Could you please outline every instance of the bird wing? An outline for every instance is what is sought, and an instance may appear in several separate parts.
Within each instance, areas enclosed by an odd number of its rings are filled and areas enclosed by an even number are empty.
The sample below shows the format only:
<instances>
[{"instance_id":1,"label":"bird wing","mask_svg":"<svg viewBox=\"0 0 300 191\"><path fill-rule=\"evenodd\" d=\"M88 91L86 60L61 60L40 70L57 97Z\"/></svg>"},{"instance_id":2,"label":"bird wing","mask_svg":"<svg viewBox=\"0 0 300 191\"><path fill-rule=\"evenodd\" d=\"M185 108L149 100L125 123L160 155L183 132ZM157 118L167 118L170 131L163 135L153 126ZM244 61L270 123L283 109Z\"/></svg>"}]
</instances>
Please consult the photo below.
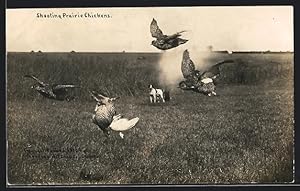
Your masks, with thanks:
<instances>
[{"instance_id":1,"label":"bird wing","mask_svg":"<svg viewBox=\"0 0 300 191\"><path fill-rule=\"evenodd\" d=\"M184 78L186 78L191 75L194 74L195 70L195 65L191 59L190 58L188 50L185 50L183 53L183 57L181 65L181 70Z\"/></svg>"},{"instance_id":2,"label":"bird wing","mask_svg":"<svg viewBox=\"0 0 300 191\"><path fill-rule=\"evenodd\" d=\"M57 90L65 89L70 88L80 88L80 86L74 85L55 85L52 87L54 91Z\"/></svg>"},{"instance_id":3,"label":"bird wing","mask_svg":"<svg viewBox=\"0 0 300 191\"><path fill-rule=\"evenodd\" d=\"M91 93L91 94L99 99L101 99L110 98L108 96L103 94L104 93L100 93L94 90L93 90L89 92Z\"/></svg>"},{"instance_id":4,"label":"bird wing","mask_svg":"<svg viewBox=\"0 0 300 191\"><path fill-rule=\"evenodd\" d=\"M219 62L216 64L210 67L204 72L201 74L201 78L214 78L220 74L220 69L219 67L224 64L227 63L232 63L235 61L231 60L226 60Z\"/></svg>"},{"instance_id":5,"label":"bird wing","mask_svg":"<svg viewBox=\"0 0 300 191\"><path fill-rule=\"evenodd\" d=\"M97 95L96 92L93 91L89 91L89 92L91 96L96 102L100 102L100 98L99 100L96 95Z\"/></svg>"},{"instance_id":6,"label":"bird wing","mask_svg":"<svg viewBox=\"0 0 300 191\"><path fill-rule=\"evenodd\" d=\"M110 99L112 101L116 101L114 100L119 99L119 97L111 98L110 98L105 95L104 96L102 92L101 94L94 90L91 91L89 91L92 96L97 102L101 102L101 100L106 99Z\"/></svg>"},{"instance_id":7,"label":"bird wing","mask_svg":"<svg viewBox=\"0 0 300 191\"><path fill-rule=\"evenodd\" d=\"M135 126L138 123L139 119L137 116L136 118L134 118L130 120L126 119L127 118L123 118L116 120L112 121L111 125L110 123L110 128L115 131L123 131L128 130Z\"/></svg>"},{"instance_id":8,"label":"bird wing","mask_svg":"<svg viewBox=\"0 0 300 191\"><path fill-rule=\"evenodd\" d=\"M178 32L172 35L167 36L165 39L166 40L174 39L179 37L182 35L180 34L187 31L184 30L179 32Z\"/></svg>"},{"instance_id":9,"label":"bird wing","mask_svg":"<svg viewBox=\"0 0 300 191\"><path fill-rule=\"evenodd\" d=\"M45 83L40 80L36 77L32 75L24 75L24 77L27 77L33 79L39 83L40 85L44 86L49 85Z\"/></svg>"},{"instance_id":10,"label":"bird wing","mask_svg":"<svg viewBox=\"0 0 300 191\"><path fill-rule=\"evenodd\" d=\"M150 30L152 37L157 38L158 38L158 39L163 37L164 36L163 33L159 27L158 28L157 22L154 18L153 19L150 25Z\"/></svg>"}]
</instances>

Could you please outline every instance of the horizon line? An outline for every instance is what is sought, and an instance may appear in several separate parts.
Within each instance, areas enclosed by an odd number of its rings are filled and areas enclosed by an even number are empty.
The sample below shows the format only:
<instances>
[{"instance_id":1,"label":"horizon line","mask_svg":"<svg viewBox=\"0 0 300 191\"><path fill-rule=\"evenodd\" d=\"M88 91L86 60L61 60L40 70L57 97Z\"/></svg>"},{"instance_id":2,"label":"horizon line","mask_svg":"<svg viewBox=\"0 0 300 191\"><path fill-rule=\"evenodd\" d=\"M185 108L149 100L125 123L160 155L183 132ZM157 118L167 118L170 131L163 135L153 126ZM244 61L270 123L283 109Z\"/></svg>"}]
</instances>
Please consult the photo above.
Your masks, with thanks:
<instances>
[{"instance_id":1,"label":"horizon line","mask_svg":"<svg viewBox=\"0 0 300 191\"><path fill-rule=\"evenodd\" d=\"M75 50L69 51L40 51L42 50L35 51L31 50L33 51L6 51L6 53L164 53L168 51L165 51L127 51L114 51L116 52L110 51L98 51L100 52L94 51L73 51ZM237 50L233 51L223 50L216 50L210 51L202 50L198 52L213 52L211 53L218 52L236 53L239 52L263 52L278 53L282 53L287 52L294 53L294 51L290 50L269 50Z\"/></svg>"}]
</instances>

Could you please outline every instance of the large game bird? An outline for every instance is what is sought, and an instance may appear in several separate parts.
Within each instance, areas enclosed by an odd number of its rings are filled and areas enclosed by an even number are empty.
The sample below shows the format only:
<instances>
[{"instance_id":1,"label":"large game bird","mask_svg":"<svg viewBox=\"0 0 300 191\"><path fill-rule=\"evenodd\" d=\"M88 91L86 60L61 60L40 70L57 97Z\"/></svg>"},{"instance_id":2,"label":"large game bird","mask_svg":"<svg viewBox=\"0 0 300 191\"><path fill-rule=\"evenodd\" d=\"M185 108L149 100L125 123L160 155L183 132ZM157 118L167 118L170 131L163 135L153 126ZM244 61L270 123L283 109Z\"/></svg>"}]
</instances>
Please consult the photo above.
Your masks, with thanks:
<instances>
[{"instance_id":1,"label":"large game bird","mask_svg":"<svg viewBox=\"0 0 300 191\"><path fill-rule=\"evenodd\" d=\"M93 123L97 125L105 134L105 135L109 135L109 127L113 120L113 118L116 114L115 106L114 105L114 101L118 99L119 97L114 98L110 98L98 93L95 91L90 91L90 93L92 97L97 103L95 109L95 113L92 117L92 119Z\"/></svg>"},{"instance_id":2,"label":"large game bird","mask_svg":"<svg viewBox=\"0 0 300 191\"><path fill-rule=\"evenodd\" d=\"M183 57L181 65L181 69L183 76L186 80L179 83L179 87L184 90L192 90L203 93L210 96L211 95L216 95L216 91L215 93L216 87L214 81L220 74L220 66L226 63L232 63L235 61L231 60L226 60L219 62L215 65L211 66L205 70L201 71L195 69L195 65L191 59L189 55L188 49L183 52Z\"/></svg>"},{"instance_id":3,"label":"large game bird","mask_svg":"<svg viewBox=\"0 0 300 191\"><path fill-rule=\"evenodd\" d=\"M50 99L61 100L59 101L65 100L69 101L73 99L75 97L70 97L72 96L68 95L68 89L80 88L80 86L68 84L68 85L51 84L45 83L40 80L36 77L32 75L26 75L23 77L30 78L36 81L37 83L31 86L32 89L34 89L43 96Z\"/></svg>"},{"instance_id":4,"label":"large game bird","mask_svg":"<svg viewBox=\"0 0 300 191\"><path fill-rule=\"evenodd\" d=\"M110 98L100 94L95 91L90 91L91 96L92 96L97 103L95 110L95 113L92 118L93 123L97 125L105 134L107 137L110 133L110 130L119 131L120 133L121 139L124 136L121 131L125 131L135 126L139 120L139 118L136 118L129 120L125 118L122 118L120 114L116 115L116 109L115 111L114 101L120 98L119 97L111 98Z\"/></svg>"},{"instance_id":5,"label":"large game bird","mask_svg":"<svg viewBox=\"0 0 300 191\"><path fill-rule=\"evenodd\" d=\"M156 38L156 40L153 40L151 44L155 47L159 49L164 50L170 49L178 46L187 42L188 40L180 38L178 38L182 35L180 34L186 31L181 31L176 33L172 35L164 35L162 31L158 26L157 22L153 17L153 19L150 25L150 30L152 37Z\"/></svg>"}]
</instances>

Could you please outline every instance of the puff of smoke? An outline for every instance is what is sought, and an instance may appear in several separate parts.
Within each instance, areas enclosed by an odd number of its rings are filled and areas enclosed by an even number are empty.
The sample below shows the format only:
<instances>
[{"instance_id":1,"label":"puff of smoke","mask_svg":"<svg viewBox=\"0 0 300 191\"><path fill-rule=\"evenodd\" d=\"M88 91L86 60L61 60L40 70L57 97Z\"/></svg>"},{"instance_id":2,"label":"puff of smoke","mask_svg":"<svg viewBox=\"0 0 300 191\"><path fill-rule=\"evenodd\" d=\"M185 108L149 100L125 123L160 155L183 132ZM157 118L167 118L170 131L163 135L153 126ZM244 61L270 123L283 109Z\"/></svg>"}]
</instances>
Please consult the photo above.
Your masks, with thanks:
<instances>
[{"instance_id":1,"label":"puff of smoke","mask_svg":"<svg viewBox=\"0 0 300 191\"><path fill-rule=\"evenodd\" d=\"M158 67L159 65L159 79L160 85L164 86L165 87L173 88L177 87L179 82L183 80L183 76L181 70L181 66L183 54L184 50L188 48L184 47L177 47L177 48L167 51L163 52L159 60ZM188 49L190 56L190 57L194 63L196 69L200 70L207 64L206 61L209 57L211 53L209 52L202 51L198 49L193 48L189 48L191 49Z\"/></svg>"}]
</instances>

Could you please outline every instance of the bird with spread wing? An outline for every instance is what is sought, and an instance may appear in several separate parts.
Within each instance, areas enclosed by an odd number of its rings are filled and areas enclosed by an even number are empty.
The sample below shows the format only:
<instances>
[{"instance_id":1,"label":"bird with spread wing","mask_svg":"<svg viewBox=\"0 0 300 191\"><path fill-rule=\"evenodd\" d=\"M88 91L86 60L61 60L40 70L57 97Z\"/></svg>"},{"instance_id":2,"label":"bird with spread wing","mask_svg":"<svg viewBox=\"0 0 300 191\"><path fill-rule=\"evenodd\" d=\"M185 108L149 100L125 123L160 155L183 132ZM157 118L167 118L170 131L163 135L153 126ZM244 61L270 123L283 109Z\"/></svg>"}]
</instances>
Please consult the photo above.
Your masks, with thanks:
<instances>
[{"instance_id":1,"label":"bird with spread wing","mask_svg":"<svg viewBox=\"0 0 300 191\"><path fill-rule=\"evenodd\" d=\"M214 95L216 95L216 85L215 85L214 81L220 74L220 66L226 63L232 63L235 61L231 60L226 60L219 62L216 64L210 67L205 70L201 71L195 69L195 65L191 59L189 55L188 49L183 52L183 57L181 65L181 69L183 76L186 80L179 83L179 88L183 89L184 90L192 90L203 93L209 96Z\"/></svg>"},{"instance_id":2,"label":"bird with spread wing","mask_svg":"<svg viewBox=\"0 0 300 191\"><path fill-rule=\"evenodd\" d=\"M68 85L51 84L45 83L43 82L33 75L26 75L23 77L30 78L36 81L37 83L31 86L32 89L34 89L43 96L50 99L61 100L59 101L65 100L70 101L74 98L68 95L68 89L80 88L80 86L68 84Z\"/></svg>"},{"instance_id":3,"label":"bird with spread wing","mask_svg":"<svg viewBox=\"0 0 300 191\"><path fill-rule=\"evenodd\" d=\"M180 34L187 31L181 31L176 33L172 35L164 35L162 31L159 27L156 20L155 21L154 17L150 25L150 30L152 37L156 38L156 40L153 40L151 44L155 47L161 50L165 50L173 48L178 46L187 42L188 40L180 38L178 38L182 35Z\"/></svg>"},{"instance_id":4,"label":"bird with spread wing","mask_svg":"<svg viewBox=\"0 0 300 191\"><path fill-rule=\"evenodd\" d=\"M124 136L122 132L130 129L136 125L139 120L139 118L137 117L130 120L126 119L128 118L123 118L120 114L116 115L116 110L114 104L115 100L119 99L119 97L111 98L105 96L95 91L90 91L90 93L93 99L97 102L95 110L95 114L92 117L92 122L98 126L105 134L107 137L110 133L110 130L117 131L118 131L121 138L125 137Z\"/></svg>"}]
</instances>

